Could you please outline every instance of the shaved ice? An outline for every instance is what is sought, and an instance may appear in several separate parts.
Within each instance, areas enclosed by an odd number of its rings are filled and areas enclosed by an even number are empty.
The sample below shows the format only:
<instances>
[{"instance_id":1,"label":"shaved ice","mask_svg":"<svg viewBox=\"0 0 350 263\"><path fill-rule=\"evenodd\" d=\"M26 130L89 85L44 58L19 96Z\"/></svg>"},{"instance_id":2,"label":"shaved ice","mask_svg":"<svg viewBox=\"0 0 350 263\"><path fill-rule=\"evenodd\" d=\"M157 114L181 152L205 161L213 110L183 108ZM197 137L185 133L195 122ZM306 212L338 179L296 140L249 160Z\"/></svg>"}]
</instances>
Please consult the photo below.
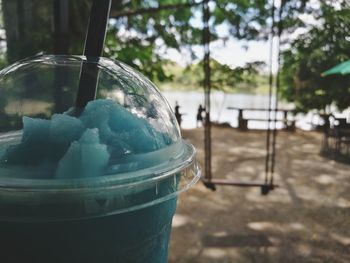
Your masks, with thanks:
<instances>
[{"instance_id":1,"label":"shaved ice","mask_svg":"<svg viewBox=\"0 0 350 263\"><path fill-rule=\"evenodd\" d=\"M148 120L132 113L122 106L111 100L106 99L89 102L79 117L69 116L69 111L63 114L54 114L50 120L35 118L23 117L23 127L22 138L19 144L8 147L1 159L1 164L12 165L47 167L48 163L56 167L54 175L47 175L48 178L79 178L103 175L109 165L122 157L159 150L173 143L169 136L157 130L149 124Z\"/></svg>"},{"instance_id":2,"label":"shaved ice","mask_svg":"<svg viewBox=\"0 0 350 263\"><path fill-rule=\"evenodd\" d=\"M56 171L56 178L71 178L72 176L77 177L92 177L100 174L106 166L108 162L110 155L107 150L107 146L103 144L100 144L98 129L87 129L78 141L72 142L66 153L63 157L59 162L58 167Z\"/></svg>"}]
</instances>

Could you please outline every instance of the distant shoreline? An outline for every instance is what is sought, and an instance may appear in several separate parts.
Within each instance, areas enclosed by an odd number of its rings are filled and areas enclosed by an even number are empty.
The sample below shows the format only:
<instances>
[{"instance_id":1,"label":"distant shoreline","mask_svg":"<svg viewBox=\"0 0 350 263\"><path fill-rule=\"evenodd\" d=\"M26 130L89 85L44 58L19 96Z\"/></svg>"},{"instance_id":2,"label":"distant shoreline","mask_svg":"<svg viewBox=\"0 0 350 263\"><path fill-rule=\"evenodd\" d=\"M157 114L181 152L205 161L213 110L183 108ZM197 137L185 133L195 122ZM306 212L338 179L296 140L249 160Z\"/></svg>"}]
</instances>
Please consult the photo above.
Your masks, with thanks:
<instances>
[{"instance_id":1,"label":"distant shoreline","mask_svg":"<svg viewBox=\"0 0 350 263\"><path fill-rule=\"evenodd\" d=\"M264 87L262 88L253 88L248 90L243 88L236 88L220 89L216 89L212 88L211 92L221 92L229 94L237 94L258 95L268 95L268 91L269 90ZM189 88L187 87L183 87L181 88L182 85L177 85L180 87L173 87L172 88L173 84L163 83L159 83L161 84L157 84L157 85L162 92L204 92L202 87L196 86L198 87L193 87Z\"/></svg>"}]
</instances>

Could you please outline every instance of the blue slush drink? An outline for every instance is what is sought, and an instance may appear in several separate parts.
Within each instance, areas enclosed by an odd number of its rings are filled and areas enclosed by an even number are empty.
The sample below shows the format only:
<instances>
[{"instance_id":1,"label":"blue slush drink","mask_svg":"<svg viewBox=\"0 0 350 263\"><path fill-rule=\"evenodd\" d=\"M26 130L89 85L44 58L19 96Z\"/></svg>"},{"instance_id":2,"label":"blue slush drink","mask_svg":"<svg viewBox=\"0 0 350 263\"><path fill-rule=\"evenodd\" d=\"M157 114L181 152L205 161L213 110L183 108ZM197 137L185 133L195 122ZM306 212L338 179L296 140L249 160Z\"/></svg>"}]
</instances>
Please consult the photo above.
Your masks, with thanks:
<instances>
[{"instance_id":1,"label":"blue slush drink","mask_svg":"<svg viewBox=\"0 0 350 263\"><path fill-rule=\"evenodd\" d=\"M195 152L193 146L182 140L172 112L164 99L152 84L140 74L123 64L101 58L99 63L100 73L100 82L107 82L119 88L117 94L123 94L123 103L117 99L100 99L89 103L79 116L75 116L70 109L62 114L54 114L48 118L32 118L23 116L22 130L0 133L0 228L1 262L38 262L73 262L134 262L167 263L168 245L171 229L171 221L176 209L177 195L191 186L199 179L199 170L195 160ZM81 63L86 58L44 56L17 64L0 72L0 84L13 85L23 73L32 74L44 64L45 70L59 66L65 67ZM130 87L136 89L138 93L130 92ZM5 81L10 73L11 81Z\"/></svg>"},{"instance_id":2,"label":"blue slush drink","mask_svg":"<svg viewBox=\"0 0 350 263\"><path fill-rule=\"evenodd\" d=\"M153 206L132 212L89 219L84 219L69 221L31 223L23 222L1 222L0 229L1 250L2 256L1 262L77 262L124 262L143 263L147 262L162 263L167 262L168 246L171 228L171 222L176 206L176 197L169 200Z\"/></svg>"}]
</instances>

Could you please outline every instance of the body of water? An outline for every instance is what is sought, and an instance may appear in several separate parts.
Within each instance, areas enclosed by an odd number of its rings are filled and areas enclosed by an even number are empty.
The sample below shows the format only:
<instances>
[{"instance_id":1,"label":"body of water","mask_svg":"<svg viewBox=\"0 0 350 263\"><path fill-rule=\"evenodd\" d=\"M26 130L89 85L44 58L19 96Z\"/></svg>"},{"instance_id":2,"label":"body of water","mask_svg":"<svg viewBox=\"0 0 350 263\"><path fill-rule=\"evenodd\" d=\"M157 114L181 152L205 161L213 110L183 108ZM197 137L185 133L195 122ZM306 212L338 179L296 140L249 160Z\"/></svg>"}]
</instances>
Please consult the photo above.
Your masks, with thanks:
<instances>
[{"instance_id":1,"label":"body of water","mask_svg":"<svg viewBox=\"0 0 350 263\"><path fill-rule=\"evenodd\" d=\"M213 92L211 95L211 119L212 121L221 123L226 122L234 127L238 127L238 111L226 109L227 107L246 108L263 108L268 109L269 99L269 95L239 94L229 94L222 92ZM184 114L182 117L182 128L187 129L191 129L196 127L196 118L198 106L200 105L204 106L204 95L202 92L194 91L190 91L186 92L182 91L164 91L163 94L167 99L171 107L174 109L176 101L177 101L180 107L180 113ZM296 126L301 129L308 130L312 129L312 123L317 124L321 122L317 115L311 112L307 114L299 114L296 117ZM256 111L244 111L244 118L261 119L268 119L268 112ZM248 128L253 129L267 129L267 122L255 121L248 121ZM288 109L293 109L293 104L290 104L279 102L279 108ZM338 115L337 117L348 117L350 113L349 109L348 111ZM282 119L283 117L282 113L278 113L277 119ZM277 123L277 128L282 128L283 124L280 122ZM275 99L273 96L272 100L274 104ZM288 118L292 119L292 115Z\"/></svg>"}]
</instances>

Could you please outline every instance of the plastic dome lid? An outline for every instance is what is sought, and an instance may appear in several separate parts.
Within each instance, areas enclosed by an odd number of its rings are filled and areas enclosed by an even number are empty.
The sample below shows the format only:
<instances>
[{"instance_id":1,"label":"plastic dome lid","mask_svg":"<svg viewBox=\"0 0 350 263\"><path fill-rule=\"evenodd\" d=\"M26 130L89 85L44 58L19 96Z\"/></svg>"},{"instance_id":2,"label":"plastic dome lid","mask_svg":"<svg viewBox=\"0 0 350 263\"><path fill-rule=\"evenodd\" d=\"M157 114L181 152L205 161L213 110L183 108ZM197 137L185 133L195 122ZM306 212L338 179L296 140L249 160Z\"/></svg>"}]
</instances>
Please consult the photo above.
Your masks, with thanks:
<instances>
[{"instance_id":1,"label":"plastic dome lid","mask_svg":"<svg viewBox=\"0 0 350 263\"><path fill-rule=\"evenodd\" d=\"M81 56L36 56L11 65L0 72L0 204L0 220L37 221L75 219L127 212L149 206L169 199L192 186L200 178L200 171L196 162L194 147L182 139L174 114L165 99L154 85L141 74L123 63L102 57L91 61ZM97 64L99 71L99 79L97 89L97 100L90 102L77 117L73 110L78 90L79 75L83 64Z\"/></svg>"}]
</instances>

